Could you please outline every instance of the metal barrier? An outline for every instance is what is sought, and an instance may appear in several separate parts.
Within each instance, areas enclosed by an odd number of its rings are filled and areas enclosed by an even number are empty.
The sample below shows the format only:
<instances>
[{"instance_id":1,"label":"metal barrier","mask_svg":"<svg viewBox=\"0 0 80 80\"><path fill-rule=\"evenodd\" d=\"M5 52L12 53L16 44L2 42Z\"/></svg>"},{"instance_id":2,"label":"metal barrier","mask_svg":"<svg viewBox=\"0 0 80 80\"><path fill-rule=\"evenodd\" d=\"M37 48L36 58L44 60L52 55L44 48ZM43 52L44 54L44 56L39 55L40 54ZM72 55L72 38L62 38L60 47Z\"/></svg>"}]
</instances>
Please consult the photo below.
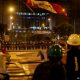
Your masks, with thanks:
<instances>
[{"instance_id":1,"label":"metal barrier","mask_svg":"<svg viewBox=\"0 0 80 80\"><path fill-rule=\"evenodd\" d=\"M2 45L3 48L5 45L6 50L28 50L41 49L45 49L49 48L50 45L54 43L52 42L38 43L40 42L36 43L32 42L33 43L26 43L28 42L24 43L12 42L4 42Z\"/></svg>"}]
</instances>

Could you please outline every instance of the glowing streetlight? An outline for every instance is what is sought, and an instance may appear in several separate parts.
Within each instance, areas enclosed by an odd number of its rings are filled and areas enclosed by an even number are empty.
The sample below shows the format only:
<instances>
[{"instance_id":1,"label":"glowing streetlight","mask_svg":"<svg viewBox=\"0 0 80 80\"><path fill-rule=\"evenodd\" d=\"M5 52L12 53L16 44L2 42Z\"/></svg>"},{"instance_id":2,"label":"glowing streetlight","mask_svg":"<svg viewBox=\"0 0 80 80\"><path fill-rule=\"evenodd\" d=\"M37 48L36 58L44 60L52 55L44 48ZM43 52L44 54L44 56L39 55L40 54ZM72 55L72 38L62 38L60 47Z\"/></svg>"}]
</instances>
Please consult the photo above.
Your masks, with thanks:
<instances>
[{"instance_id":1,"label":"glowing streetlight","mask_svg":"<svg viewBox=\"0 0 80 80\"><path fill-rule=\"evenodd\" d=\"M49 23L51 20L51 18L48 18Z\"/></svg>"},{"instance_id":2,"label":"glowing streetlight","mask_svg":"<svg viewBox=\"0 0 80 80\"><path fill-rule=\"evenodd\" d=\"M13 17L14 19L13 14L15 10L14 6L10 6L9 8L8 6L8 11L10 16L9 17L9 24L10 22L8 30L12 30L13 24Z\"/></svg>"},{"instance_id":3,"label":"glowing streetlight","mask_svg":"<svg viewBox=\"0 0 80 80\"><path fill-rule=\"evenodd\" d=\"M48 18L49 25L49 29L52 30L52 25L51 20L52 22L51 18Z\"/></svg>"},{"instance_id":4,"label":"glowing streetlight","mask_svg":"<svg viewBox=\"0 0 80 80\"><path fill-rule=\"evenodd\" d=\"M12 7L9 7L9 12L12 12L10 13L14 12L14 7L10 6Z\"/></svg>"},{"instance_id":5,"label":"glowing streetlight","mask_svg":"<svg viewBox=\"0 0 80 80\"><path fill-rule=\"evenodd\" d=\"M45 27L45 25L46 24L42 23L42 27Z\"/></svg>"},{"instance_id":6,"label":"glowing streetlight","mask_svg":"<svg viewBox=\"0 0 80 80\"><path fill-rule=\"evenodd\" d=\"M13 16L11 16L9 17L10 21L10 25L8 29L8 30L12 30L13 28Z\"/></svg>"},{"instance_id":7,"label":"glowing streetlight","mask_svg":"<svg viewBox=\"0 0 80 80\"><path fill-rule=\"evenodd\" d=\"M10 20L14 19L13 18L13 16L10 16Z\"/></svg>"},{"instance_id":8,"label":"glowing streetlight","mask_svg":"<svg viewBox=\"0 0 80 80\"><path fill-rule=\"evenodd\" d=\"M44 29L45 28L45 24L43 22L42 24L42 28Z\"/></svg>"}]
</instances>

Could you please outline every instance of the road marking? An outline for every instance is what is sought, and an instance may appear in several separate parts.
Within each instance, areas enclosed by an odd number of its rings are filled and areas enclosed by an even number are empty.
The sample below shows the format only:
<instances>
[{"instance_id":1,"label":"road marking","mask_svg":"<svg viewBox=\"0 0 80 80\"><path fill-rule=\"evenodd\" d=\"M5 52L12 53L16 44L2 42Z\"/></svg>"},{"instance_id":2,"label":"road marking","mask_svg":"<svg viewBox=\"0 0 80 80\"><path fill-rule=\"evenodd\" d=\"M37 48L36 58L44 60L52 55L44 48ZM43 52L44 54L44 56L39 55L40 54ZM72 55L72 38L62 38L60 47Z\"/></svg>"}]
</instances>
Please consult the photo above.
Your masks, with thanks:
<instances>
[{"instance_id":1,"label":"road marking","mask_svg":"<svg viewBox=\"0 0 80 80\"><path fill-rule=\"evenodd\" d=\"M29 75L30 73L29 67L28 64L25 66L19 63L20 62L17 62L13 63L17 65L15 66L19 66L17 67L22 68L26 75Z\"/></svg>"}]
</instances>

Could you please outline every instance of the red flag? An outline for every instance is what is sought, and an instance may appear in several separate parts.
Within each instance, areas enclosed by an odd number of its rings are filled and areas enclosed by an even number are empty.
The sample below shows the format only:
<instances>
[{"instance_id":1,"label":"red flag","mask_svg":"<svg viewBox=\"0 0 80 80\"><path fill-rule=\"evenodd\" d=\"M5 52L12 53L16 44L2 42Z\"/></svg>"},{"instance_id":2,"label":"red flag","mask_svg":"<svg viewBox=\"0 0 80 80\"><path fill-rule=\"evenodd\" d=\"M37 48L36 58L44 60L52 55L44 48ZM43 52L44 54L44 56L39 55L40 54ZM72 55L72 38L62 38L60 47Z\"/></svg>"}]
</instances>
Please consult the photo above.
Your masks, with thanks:
<instances>
[{"instance_id":1,"label":"red flag","mask_svg":"<svg viewBox=\"0 0 80 80\"><path fill-rule=\"evenodd\" d=\"M67 12L66 11L61 5L53 3L46 1L41 1L31 0L27 0L26 4L33 8L41 8L49 11L53 13L62 14L66 16L67 16Z\"/></svg>"},{"instance_id":2,"label":"red flag","mask_svg":"<svg viewBox=\"0 0 80 80\"><path fill-rule=\"evenodd\" d=\"M50 3L54 9L57 13L62 14L66 16L67 16L67 12L66 11L61 5L53 3Z\"/></svg>"}]
</instances>

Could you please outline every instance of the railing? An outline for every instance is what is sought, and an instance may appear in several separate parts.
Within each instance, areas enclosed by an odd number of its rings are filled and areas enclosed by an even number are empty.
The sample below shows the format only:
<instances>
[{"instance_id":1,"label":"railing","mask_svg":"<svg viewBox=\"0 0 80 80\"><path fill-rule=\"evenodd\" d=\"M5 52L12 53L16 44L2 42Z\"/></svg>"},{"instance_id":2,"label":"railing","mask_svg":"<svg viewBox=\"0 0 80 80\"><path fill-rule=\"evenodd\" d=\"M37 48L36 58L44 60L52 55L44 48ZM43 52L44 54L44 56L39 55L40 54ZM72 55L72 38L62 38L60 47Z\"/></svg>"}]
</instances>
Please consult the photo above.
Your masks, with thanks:
<instances>
[{"instance_id":1,"label":"railing","mask_svg":"<svg viewBox=\"0 0 80 80\"><path fill-rule=\"evenodd\" d=\"M27 43L29 42L23 43L11 42L12 43L7 42L5 43L4 44L3 42L2 47L6 46L4 47L8 50L28 50L41 49L45 49L49 48L50 45L54 43L52 42L48 42L38 43L40 42L36 43L35 42Z\"/></svg>"}]
</instances>

